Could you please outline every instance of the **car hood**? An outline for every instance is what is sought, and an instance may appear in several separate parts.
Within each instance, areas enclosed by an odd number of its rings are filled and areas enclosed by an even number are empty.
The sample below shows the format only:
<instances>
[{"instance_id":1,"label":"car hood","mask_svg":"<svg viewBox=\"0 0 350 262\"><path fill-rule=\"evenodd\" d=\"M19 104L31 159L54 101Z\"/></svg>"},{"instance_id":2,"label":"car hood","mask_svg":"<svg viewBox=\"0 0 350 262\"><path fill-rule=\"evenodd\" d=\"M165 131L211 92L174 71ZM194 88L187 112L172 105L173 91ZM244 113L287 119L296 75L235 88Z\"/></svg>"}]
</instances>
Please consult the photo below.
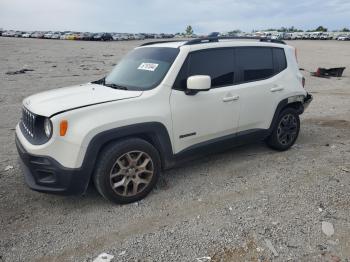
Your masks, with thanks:
<instances>
[{"instance_id":1,"label":"car hood","mask_svg":"<svg viewBox=\"0 0 350 262\"><path fill-rule=\"evenodd\" d=\"M136 91L120 90L96 84L89 83L70 87L61 88L43 92L30 96L23 100L23 106L35 114L49 117L55 114L62 112L87 106L127 99L141 96L143 91Z\"/></svg>"}]
</instances>

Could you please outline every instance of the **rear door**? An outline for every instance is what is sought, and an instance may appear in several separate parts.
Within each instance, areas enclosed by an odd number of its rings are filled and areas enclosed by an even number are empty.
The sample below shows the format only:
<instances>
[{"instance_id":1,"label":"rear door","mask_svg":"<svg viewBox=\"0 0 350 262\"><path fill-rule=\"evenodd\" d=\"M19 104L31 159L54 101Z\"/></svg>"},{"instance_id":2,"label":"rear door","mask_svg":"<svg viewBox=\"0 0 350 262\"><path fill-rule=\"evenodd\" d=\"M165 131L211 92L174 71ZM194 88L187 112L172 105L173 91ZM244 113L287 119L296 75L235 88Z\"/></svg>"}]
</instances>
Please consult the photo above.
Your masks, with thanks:
<instances>
[{"instance_id":1,"label":"rear door","mask_svg":"<svg viewBox=\"0 0 350 262\"><path fill-rule=\"evenodd\" d=\"M234 86L235 73L234 64L234 53L233 48L219 48L214 49L207 49L193 52L189 54L180 71L175 83L171 94L170 101L172 116L175 152L177 153L193 145L209 141L216 138L235 133L238 124L239 102ZM201 91L194 95L185 94L187 77L195 75L209 75L212 80L212 85L210 90L206 91Z\"/></svg>"},{"instance_id":2,"label":"rear door","mask_svg":"<svg viewBox=\"0 0 350 262\"><path fill-rule=\"evenodd\" d=\"M286 64L286 60L283 48L267 47L237 47L235 50L236 61L239 74L239 79L237 85L237 93L240 97L241 108L238 131L242 131L260 129L267 129L270 124L276 108L278 104L281 100L285 93L284 86Z\"/></svg>"}]
</instances>

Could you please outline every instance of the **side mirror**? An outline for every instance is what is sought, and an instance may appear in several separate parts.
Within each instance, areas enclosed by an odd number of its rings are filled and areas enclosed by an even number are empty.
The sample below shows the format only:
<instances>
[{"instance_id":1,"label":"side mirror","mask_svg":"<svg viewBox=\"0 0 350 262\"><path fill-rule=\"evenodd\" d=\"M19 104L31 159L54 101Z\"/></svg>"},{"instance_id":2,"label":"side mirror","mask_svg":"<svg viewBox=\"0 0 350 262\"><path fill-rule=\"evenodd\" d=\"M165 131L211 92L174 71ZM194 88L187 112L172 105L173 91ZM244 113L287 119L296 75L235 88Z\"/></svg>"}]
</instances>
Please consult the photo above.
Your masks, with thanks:
<instances>
[{"instance_id":1,"label":"side mirror","mask_svg":"<svg viewBox=\"0 0 350 262\"><path fill-rule=\"evenodd\" d=\"M211 87L211 77L207 75L196 75L187 78L187 89L190 91L198 92L199 91L208 91Z\"/></svg>"}]
</instances>

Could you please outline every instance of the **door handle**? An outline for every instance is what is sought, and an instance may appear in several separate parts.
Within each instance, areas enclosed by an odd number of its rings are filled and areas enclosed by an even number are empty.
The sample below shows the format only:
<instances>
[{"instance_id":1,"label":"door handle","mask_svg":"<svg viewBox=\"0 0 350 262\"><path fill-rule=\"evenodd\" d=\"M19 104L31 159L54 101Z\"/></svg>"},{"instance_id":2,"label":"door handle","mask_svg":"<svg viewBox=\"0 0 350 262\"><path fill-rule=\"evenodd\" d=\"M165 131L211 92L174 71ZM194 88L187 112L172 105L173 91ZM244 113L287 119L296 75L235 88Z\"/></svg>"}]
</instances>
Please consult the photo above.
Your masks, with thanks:
<instances>
[{"instance_id":1,"label":"door handle","mask_svg":"<svg viewBox=\"0 0 350 262\"><path fill-rule=\"evenodd\" d=\"M239 96L228 96L230 97L225 97L223 98L223 102L235 101L239 99Z\"/></svg>"},{"instance_id":2,"label":"door handle","mask_svg":"<svg viewBox=\"0 0 350 262\"><path fill-rule=\"evenodd\" d=\"M279 86L275 86L270 89L271 92L275 92L284 90L284 88Z\"/></svg>"}]
</instances>

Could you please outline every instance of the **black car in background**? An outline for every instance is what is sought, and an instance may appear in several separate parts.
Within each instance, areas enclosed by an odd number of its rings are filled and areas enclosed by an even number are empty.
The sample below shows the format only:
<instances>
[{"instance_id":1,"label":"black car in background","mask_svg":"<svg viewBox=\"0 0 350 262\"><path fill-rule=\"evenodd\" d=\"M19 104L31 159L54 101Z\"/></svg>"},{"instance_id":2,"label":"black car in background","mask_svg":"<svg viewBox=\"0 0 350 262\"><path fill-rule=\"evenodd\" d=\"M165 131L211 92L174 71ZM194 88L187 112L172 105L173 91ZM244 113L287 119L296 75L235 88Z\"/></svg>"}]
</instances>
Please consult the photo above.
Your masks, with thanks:
<instances>
[{"instance_id":1,"label":"black car in background","mask_svg":"<svg viewBox=\"0 0 350 262\"><path fill-rule=\"evenodd\" d=\"M109 41L113 40L113 38L111 34L109 33L99 33L93 36L93 40L98 41Z\"/></svg>"}]
</instances>

